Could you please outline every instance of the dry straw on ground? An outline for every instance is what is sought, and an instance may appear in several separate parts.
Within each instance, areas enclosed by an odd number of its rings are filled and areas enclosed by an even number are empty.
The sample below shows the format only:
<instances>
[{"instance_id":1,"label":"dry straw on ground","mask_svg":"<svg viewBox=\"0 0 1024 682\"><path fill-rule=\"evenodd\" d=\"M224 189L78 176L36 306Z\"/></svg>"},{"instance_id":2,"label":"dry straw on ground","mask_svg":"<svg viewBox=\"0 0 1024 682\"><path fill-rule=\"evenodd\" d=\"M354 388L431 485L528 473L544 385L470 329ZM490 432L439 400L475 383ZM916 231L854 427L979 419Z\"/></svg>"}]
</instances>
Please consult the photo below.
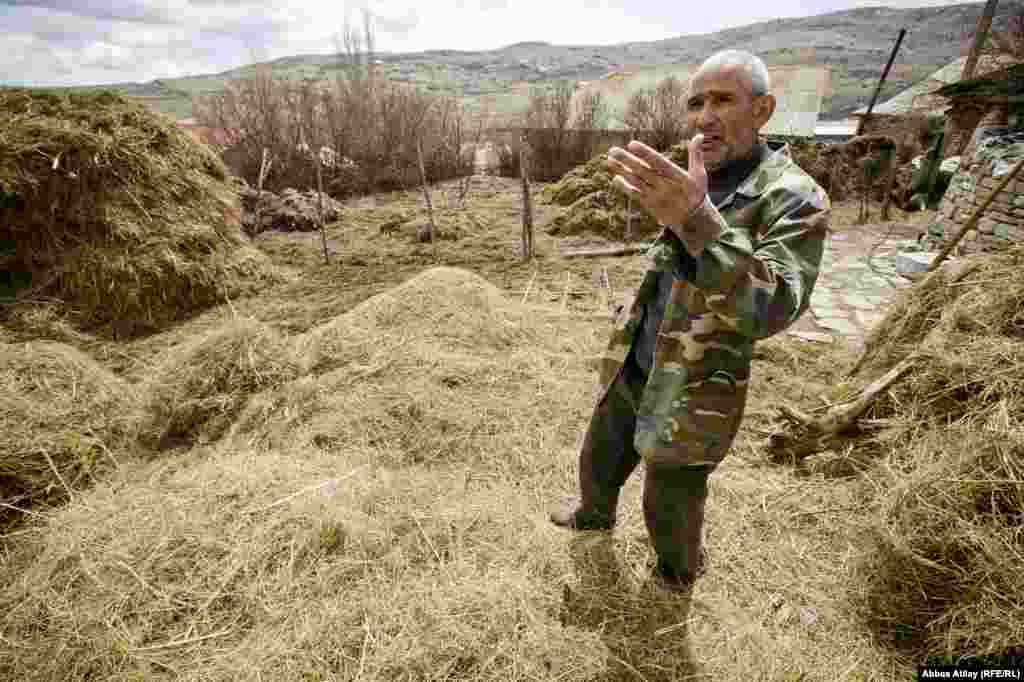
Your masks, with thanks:
<instances>
[{"instance_id":1,"label":"dry straw on ground","mask_svg":"<svg viewBox=\"0 0 1024 682\"><path fill-rule=\"evenodd\" d=\"M49 341L20 344L0 344L0 492L6 504L24 508L50 503L64 502L98 474L114 467L133 437L136 429L137 402L136 391L129 385L111 374L89 357L69 346ZM0 519L9 518L14 510L6 506L0 513Z\"/></svg>"},{"instance_id":2,"label":"dry straw on ground","mask_svg":"<svg viewBox=\"0 0 1024 682\"><path fill-rule=\"evenodd\" d=\"M24 307L44 298L62 301L66 313L80 326L93 327L119 321L137 322L141 331L159 328L192 312L244 291L270 275L265 257L247 244L240 232L238 201L217 156L167 119L114 93L64 94L7 88L0 93L4 133L0 140L0 241L14 244L16 259L11 267L32 275L32 284L18 293Z\"/></svg>"},{"instance_id":3,"label":"dry straw on ground","mask_svg":"<svg viewBox=\"0 0 1024 682\"><path fill-rule=\"evenodd\" d=\"M281 385L298 376L298 369L286 339L274 330L252 319L234 318L217 328L166 350L146 379L143 391L147 398L146 421L141 434L152 445L163 446L178 442L210 442L220 437L252 395Z\"/></svg>"}]
</instances>

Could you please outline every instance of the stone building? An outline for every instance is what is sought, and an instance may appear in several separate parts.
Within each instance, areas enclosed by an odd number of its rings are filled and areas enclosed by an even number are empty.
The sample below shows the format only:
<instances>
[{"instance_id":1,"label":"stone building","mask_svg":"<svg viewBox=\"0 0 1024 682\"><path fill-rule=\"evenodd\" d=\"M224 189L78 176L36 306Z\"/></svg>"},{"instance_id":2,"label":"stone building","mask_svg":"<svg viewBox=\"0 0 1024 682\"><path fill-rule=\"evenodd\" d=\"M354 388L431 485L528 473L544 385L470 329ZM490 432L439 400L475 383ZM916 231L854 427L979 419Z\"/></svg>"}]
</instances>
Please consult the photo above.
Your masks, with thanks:
<instances>
[{"instance_id":1,"label":"stone building","mask_svg":"<svg viewBox=\"0 0 1024 682\"><path fill-rule=\"evenodd\" d=\"M948 113L958 126L955 139L958 146L962 145L961 164L939 206L938 220L929 227L928 238L930 243L937 246L956 235L974 211L990 194L1018 160L1024 157L1024 65L1016 65L981 77L945 86L937 92L948 99L951 105ZM963 253L994 251L1008 244L1024 240L1024 175L1019 175L994 200L981 218L977 226L962 244ZM969 128L971 119L976 122L976 127Z\"/></svg>"}]
</instances>

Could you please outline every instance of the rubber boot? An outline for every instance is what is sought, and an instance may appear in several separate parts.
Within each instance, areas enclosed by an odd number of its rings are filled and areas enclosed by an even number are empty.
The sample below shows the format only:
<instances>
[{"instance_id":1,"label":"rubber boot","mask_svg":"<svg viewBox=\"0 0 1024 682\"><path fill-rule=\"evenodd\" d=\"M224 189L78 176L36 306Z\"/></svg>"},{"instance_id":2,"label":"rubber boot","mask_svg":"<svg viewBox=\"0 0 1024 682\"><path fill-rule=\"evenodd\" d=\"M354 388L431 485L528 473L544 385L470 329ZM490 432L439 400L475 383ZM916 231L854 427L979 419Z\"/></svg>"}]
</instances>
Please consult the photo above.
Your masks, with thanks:
<instances>
[{"instance_id":1,"label":"rubber boot","mask_svg":"<svg viewBox=\"0 0 1024 682\"><path fill-rule=\"evenodd\" d=\"M559 526L576 530L609 530L615 526L618 499L621 488L639 463L640 457L633 444L636 422L636 404L642 385L625 370L618 377L604 399L595 409L579 455L579 477L580 501L577 507L553 511L550 515L551 522Z\"/></svg>"},{"instance_id":2,"label":"rubber boot","mask_svg":"<svg viewBox=\"0 0 1024 682\"><path fill-rule=\"evenodd\" d=\"M647 467L644 484L643 501L645 520L657 557L654 574L670 588L688 589L703 572L705 560L702 545L702 533L705 503L707 496L707 480L712 468L704 466L693 467L660 465Z\"/></svg>"}]
</instances>

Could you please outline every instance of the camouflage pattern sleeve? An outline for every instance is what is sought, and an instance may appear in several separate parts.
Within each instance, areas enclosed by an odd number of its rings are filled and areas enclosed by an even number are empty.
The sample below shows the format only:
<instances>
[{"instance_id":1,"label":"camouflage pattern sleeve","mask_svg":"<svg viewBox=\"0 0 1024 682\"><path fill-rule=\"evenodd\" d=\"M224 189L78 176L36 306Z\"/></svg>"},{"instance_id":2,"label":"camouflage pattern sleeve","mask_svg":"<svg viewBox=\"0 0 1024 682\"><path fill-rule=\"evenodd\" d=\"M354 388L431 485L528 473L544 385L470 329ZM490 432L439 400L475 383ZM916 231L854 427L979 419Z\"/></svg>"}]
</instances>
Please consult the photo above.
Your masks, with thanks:
<instances>
[{"instance_id":1,"label":"camouflage pattern sleeve","mask_svg":"<svg viewBox=\"0 0 1024 682\"><path fill-rule=\"evenodd\" d=\"M691 283L704 293L707 309L735 332L756 340L766 338L783 330L796 321L809 305L811 293L818 275L831 208L826 193L808 177L779 182L765 192L758 226L730 226L716 208L708 201L697 210L685 228L673 228L698 263Z\"/></svg>"}]
</instances>

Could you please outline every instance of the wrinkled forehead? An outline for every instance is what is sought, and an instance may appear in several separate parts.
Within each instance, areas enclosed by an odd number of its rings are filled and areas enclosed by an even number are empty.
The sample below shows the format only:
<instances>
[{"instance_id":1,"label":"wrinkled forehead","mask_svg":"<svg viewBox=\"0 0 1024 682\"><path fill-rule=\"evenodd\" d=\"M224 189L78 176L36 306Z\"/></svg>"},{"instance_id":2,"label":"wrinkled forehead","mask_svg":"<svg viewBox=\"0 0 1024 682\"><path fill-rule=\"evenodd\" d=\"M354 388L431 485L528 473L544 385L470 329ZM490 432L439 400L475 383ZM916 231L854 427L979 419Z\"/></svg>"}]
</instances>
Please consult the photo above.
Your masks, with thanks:
<instances>
[{"instance_id":1,"label":"wrinkled forehead","mask_svg":"<svg viewBox=\"0 0 1024 682\"><path fill-rule=\"evenodd\" d=\"M691 95L698 95L710 91L726 91L734 93L752 93L752 80L748 71L740 65L728 64L717 66L701 67L690 80L689 88Z\"/></svg>"}]
</instances>

